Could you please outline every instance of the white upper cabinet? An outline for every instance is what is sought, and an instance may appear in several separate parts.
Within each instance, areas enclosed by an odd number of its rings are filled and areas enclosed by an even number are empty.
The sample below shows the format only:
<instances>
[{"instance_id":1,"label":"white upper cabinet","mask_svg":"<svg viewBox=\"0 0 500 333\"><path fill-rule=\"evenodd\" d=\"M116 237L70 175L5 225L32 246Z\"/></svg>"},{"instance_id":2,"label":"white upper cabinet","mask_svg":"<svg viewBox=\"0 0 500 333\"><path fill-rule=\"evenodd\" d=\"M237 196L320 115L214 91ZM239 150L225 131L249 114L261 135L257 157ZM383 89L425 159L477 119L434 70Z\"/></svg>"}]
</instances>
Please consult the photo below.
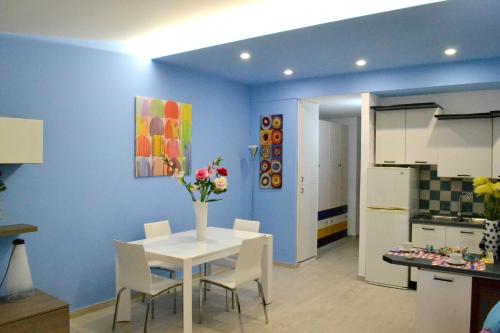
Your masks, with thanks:
<instances>
[{"instance_id":1,"label":"white upper cabinet","mask_svg":"<svg viewBox=\"0 0 500 333\"><path fill-rule=\"evenodd\" d=\"M492 171L492 127L491 118L478 118L476 119L455 119L439 120L437 125L438 133L438 177L473 177L482 176L491 177Z\"/></svg>"},{"instance_id":2,"label":"white upper cabinet","mask_svg":"<svg viewBox=\"0 0 500 333\"><path fill-rule=\"evenodd\" d=\"M439 108L431 108L427 109L422 109L406 110L406 164L438 164L438 136L435 130L437 119L433 116L438 113Z\"/></svg>"},{"instance_id":3,"label":"white upper cabinet","mask_svg":"<svg viewBox=\"0 0 500 333\"><path fill-rule=\"evenodd\" d=\"M499 117L495 117L494 119L493 117L493 152L492 156L493 160L492 169L492 178L500 178L500 119Z\"/></svg>"},{"instance_id":4,"label":"white upper cabinet","mask_svg":"<svg viewBox=\"0 0 500 333\"><path fill-rule=\"evenodd\" d=\"M15 118L0 117L0 164L13 164L36 163L43 163L43 121L38 120Z\"/></svg>"},{"instance_id":5,"label":"white upper cabinet","mask_svg":"<svg viewBox=\"0 0 500 333\"><path fill-rule=\"evenodd\" d=\"M389 111L376 111L376 131L375 133L376 139L375 145L376 159L376 164L405 164L405 137L406 139L405 130L405 110L393 110Z\"/></svg>"}]
</instances>

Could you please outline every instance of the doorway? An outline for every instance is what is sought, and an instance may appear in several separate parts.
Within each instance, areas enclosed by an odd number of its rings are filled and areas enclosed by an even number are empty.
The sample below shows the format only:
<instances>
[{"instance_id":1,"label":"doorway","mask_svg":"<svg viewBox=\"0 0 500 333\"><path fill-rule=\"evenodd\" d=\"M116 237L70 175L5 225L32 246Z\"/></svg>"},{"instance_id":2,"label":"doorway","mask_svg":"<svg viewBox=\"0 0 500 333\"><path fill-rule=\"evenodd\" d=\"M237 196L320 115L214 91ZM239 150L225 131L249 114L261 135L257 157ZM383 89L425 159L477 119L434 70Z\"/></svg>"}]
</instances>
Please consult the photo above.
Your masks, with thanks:
<instances>
[{"instance_id":1,"label":"doorway","mask_svg":"<svg viewBox=\"0 0 500 333\"><path fill-rule=\"evenodd\" d=\"M318 110L316 124L299 116L299 121L308 123L305 127L316 126L316 134L310 134L316 139L317 147L313 149L311 138L304 138L303 135L299 136L299 147L307 146L310 151L317 151L317 186L314 190L316 191L317 205L312 205L310 201L301 205L299 196L299 210L302 209L299 216L312 216L313 212L308 210L315 210L314 214L316 237L316 249L348 236L359 236L359 191L361 94L349 94L347 95L329 96L314 98L308 98L307 102L312 103ZM304 164L299 153L299 165ZM301 243L300 235L301 230L299 230L299 247ZM299 185L299 191L304 187ZM302 112L308 111L304 107Z\"/></svg>"}]
</instances>

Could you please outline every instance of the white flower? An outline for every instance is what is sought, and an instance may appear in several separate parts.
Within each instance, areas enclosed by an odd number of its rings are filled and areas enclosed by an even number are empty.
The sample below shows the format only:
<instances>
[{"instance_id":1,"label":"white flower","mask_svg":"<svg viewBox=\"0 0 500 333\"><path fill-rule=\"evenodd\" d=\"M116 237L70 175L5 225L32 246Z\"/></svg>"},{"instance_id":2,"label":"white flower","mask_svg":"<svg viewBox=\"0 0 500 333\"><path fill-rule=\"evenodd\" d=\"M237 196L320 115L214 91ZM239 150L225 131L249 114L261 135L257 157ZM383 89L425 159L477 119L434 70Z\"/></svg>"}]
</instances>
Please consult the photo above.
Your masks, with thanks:
<instances>
[{"instance_id":1,"label":"white flower","mask_svg":"<svg viewBox=\"0 0 500 333\"><path fill-rule=\"evenodd\" d=\"M177 178L183 178L185 174L186 173L182 170L176 169L174 173L174 176Z\"/></svg>"},{"instance_id":2,"label":"white flower","mask_svg":"<svg viewBox=\"0 0 500 333\"><path fill-rule=\"evenodd\" d=\"M221 190L221 191L227 189L227 178L223 177L219 177L214 180L214 182L216 189Z\"/></svg>"}]
</instances>

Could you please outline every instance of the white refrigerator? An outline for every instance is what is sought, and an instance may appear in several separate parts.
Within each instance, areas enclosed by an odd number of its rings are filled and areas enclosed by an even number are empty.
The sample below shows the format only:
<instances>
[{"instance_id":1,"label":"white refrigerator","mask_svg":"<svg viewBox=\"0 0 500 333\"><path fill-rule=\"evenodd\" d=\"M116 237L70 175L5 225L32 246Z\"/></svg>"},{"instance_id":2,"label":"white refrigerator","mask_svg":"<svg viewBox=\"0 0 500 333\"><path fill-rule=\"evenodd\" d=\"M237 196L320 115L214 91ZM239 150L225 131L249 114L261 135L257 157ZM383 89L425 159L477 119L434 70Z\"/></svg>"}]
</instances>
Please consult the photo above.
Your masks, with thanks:
<instances>
[{"instance_id":1,"label":"white refrigerator","mask_svg":"<svg viewBox=\"0 0 500 333\"><path fill-rule=\"evenodd\" d=\"M418 210L419 191L418 186L418 170L414 168L390 167L369 167L368 172L367 216L366 273L365 277L367 282L383 285L402 288L408 288L409 268L390 264L383 261L382 256L392 248L396 247L410 240L410 216Z\"/></svg>"}]
</instances>

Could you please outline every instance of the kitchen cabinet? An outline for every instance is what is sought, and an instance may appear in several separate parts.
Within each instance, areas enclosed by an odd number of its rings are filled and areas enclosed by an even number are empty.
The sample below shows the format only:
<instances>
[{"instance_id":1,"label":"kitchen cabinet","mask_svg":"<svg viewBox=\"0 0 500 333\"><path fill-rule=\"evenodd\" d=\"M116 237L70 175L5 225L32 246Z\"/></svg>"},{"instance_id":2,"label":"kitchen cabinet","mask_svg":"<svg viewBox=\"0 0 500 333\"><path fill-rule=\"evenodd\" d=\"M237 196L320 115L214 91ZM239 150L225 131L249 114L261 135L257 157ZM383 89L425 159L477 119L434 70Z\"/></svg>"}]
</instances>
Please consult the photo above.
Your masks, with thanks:
<instances>
[{"instance_id":1,"label":"kitchen cabinet","mask_svg":"<svg viewBox=\"0 0 500 333\"><path fill-rule=\"evenodd\" d=\"M427 244L432 244L436 248L442 247L446 246L446 226L438 226L423 224L412 224L412 242L415 247L425 248ZM418 281L418 269L414 268L411 268L410 273L410 280L416 282Z\"/></svg>"},{"instance_id":2,"label":"kitchen cabinet","mask_svg":"<svg viewBox=\"0 0 500 333\"><path fill-rule=\"evenodd\" d=\"M446 226L439 226L424 224L412 224L412 242L415 247L425 248L427 244L432 244L436 248L442 247L446 246Z\"/></svg>"},{"instance_id":3,"label":"kitchen cabinet","mask_svg":"<svg viewBox=\"0 0 500 333\"><path fill-rule=\"evenodd\" d=\"M36 163L43 163L43 121L39 120L15 118L0 117L0 164L13 164Z\"/></svg>"},{"instance_id":4,"label":"kitchen cabinet","mask_svg":"<svg viewBox=\"0 0 500 333\"><path fill-rule=\"evenodd\" d=\"M406 123L405 158L406 164L438 164L438 136L435 127L438 120L433 116L441 109L437 108L430 108L426 109L406 110Z\"/></svg>"},{"instance_id":5,"label":"kitchen cabinet","mask_svg":"<svg viewBox=\"0 0 500 333\"><path fill-rule=\"evenodd\" d=\"M491 118L479 118L475 119L455 119L439 120L437 125L438 135L438 177L454 177L469 178L480 176L485 176L490 177L492 173L492 129Z\"/></svg>"},{"instance_id":6,"label":"kitchen cabinet","mask_svg":"<svg viewBox=\"0 0 500 333\"><path fill-rule=\"evenodd\" d=\"M417 295L416 333L468 333L470 324L471 308L472 278L469 276L431 271L421 269L419 272L419 283Z\"/></svg>"},{"instance_id":7,"label":"kitchen cabinet","mask_svg":"<svg viewBox=\"0 0 500 333\"><path fill-rule=\"evenodd\" d=\"M481 253L479 245L483 237L483 229L472 228L462 227L446 227L446 246L451 247L468 247L470 252L475 253Z\"/></svg>"},{"instance_id":8,"label":"kitchen cabinet","mask_svg":"<svg viewBox=\"0 0 500 333\"><path fill-rule=\"evenodd\" d=\"M405 153L406 137L405 128L406 110L392 110L390 111L376 111L376 118L375 144L376 162L378 164L405 164Z\"/></svg>"},{"instance_id":9,"label":"kitchen cabinet","mask_svg":"<svg viewBox=\"0 0 500 333\"><path fill-rule=\"evenodd\" d=\"M500 117L494 117L492 121L493 121L493 141L492 166L492 178L500 178Z\"/></svg>"}]
</instances>

